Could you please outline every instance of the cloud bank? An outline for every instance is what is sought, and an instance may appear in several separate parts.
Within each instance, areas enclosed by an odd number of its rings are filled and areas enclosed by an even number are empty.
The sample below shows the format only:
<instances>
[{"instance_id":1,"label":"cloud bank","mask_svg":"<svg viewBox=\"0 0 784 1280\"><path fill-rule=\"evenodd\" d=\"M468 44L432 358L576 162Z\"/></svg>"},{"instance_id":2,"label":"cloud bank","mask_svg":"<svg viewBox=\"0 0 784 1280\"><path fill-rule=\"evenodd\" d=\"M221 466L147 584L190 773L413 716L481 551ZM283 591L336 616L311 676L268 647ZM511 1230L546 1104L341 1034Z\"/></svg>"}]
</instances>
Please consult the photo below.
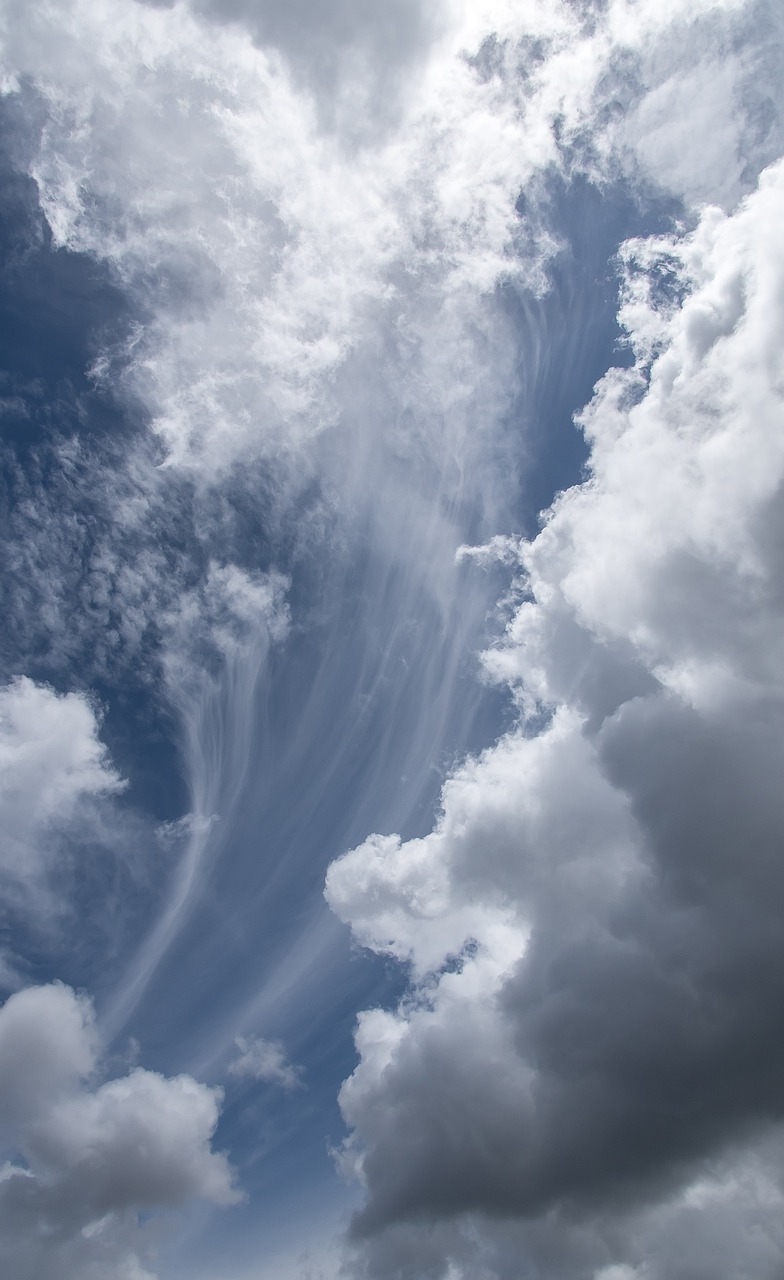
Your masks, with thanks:
<instances>
[{"instance_id":1,"label":"cloud bank","mask_svg":"<svg viewBox=\"0 0 784 1280\"><path fill-rule=\"evenodd\" d=\"M363 944L410 961L416 985L396 1012L363 1014L356 1039L361 1061L341 1095L351 1133L344 1153L367 1189L354 1234L369 1239L358 1271L374 1275L519 1275L520 1256L537 1276L706 1276L715 1273L716 1255L701 1244L714 1211L733 1221L735 1274L776 1275L781 1267L781 1026L780 837L784 816L778 765L784 744L781 565L777 537L784 471L778 350L784 275L779 229L784 204L784 165L764 171L757 190L730 216L708 207L693 234L625 245L626 281L621 317L636 357L633 368L608 372L580 419L591 447L588 477L556 498L536 539L519 544L519 595L502 644L484 654L487 671L513 688L521 709L520 726L451 776L443 791L441 817L430 835L414 841L375 837L331 866L328 899ZM672 1232L691 1242L674 1260ZM488 1227L500 1218L528 1225ZM514 1270L504 1250L520 1250Z\"/></svg>"}]
</instances>

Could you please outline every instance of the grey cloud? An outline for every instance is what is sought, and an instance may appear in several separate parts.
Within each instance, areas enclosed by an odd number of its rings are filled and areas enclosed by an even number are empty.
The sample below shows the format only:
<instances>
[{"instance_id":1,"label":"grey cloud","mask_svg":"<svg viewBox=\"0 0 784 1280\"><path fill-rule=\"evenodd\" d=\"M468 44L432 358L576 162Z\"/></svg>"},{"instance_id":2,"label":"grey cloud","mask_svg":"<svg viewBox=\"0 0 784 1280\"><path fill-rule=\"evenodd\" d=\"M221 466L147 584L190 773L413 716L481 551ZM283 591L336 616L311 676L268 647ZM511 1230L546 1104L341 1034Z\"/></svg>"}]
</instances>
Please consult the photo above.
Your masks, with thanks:
<instances>
[{"instance_id":1,"label":"grey cloud","mask_svg":"<svg viewBox=\"0 0 784 1280\"><path fill-rule=\"evenodd\" d=\"M225 1205L238 1199L225 1157L211 1151L210 1143L217 1121L221 1095L185 1075L170 1079L138 1068L125 1077L96 1083L99 1044L91 1003L60 983L17 992L0 1008L0 1078L3 1102L0 1127L4 1149L13 1157L0 1172L0 1259L10 1280L44 1280L97 1275L119 1279L153 1275L142 1267L142 1256L149 1256L147 1234L138 1223L137 1212L181 1207L194 1197Z\"/></svg>"},{"instance_id":2,"label":"grey cloud","mask_svg":"<svg viewBox=\"0 0 784 1280\"><path fill-rule=\"evenodd\" d=\"M536 1124L520 1138L531 1154L517 1191L511 1176L503 1187L511 1206L526 1212L552 1199L618 1197L646 1191L645 1181L683 1173L679 1166L784 1115L783 949L776 905L783 889L779 852L784 806L775 764L784 728L781 706L760 706L731 728L698 717L667 697L629 704L602 729L599 756L616 784L629 795L640 825L647 875L634 892L620 895L605 919L565 939L545 917L538 923L525 961L500 992L500 1004L514 1026L519 1050L536 1069L540 1084L535 1091Z\"/></svg>"},{"instance_id":3,"label":"grey cloud","mask_svg":"<svg viewBox=\"0 0 784 1280\"><path fill-rule=\"evenodd\" d=\"M784 740L780 568L768 524L784 490L784 457L774 424L782 404L769 356L782 262L773 241L784 176L780 163L762 174L759 189L731 218L709 211L692 237L668 240L692 286L679 306L628 293L621 312L641 354L637 370L609 373L582 417L592 443L591 476L556 499L538 538L517 548L525 575L505 642L487 656L488 669L511 681L528 721L448 779L434 832L418 841L370 840L334 864L327 895L364 944L420 961L413 995L393 1013L365 1015L357 1032L360 1063L340 1097L351 1132L343 1157L367 1188L367 1204L355 1220L359 1275L416 1276L416 1222L427 1267L432 1233L446 1232L432 1274L475 1274L485 1250L488 1277L509 1273L494 1244L512 1223L533 1276L709 1276L716 1256L694 1213L696 1204L722 1205L740 1234L731 1274L776 1274L784 1255L772 1205L781 1206L784 1055L781 831L784 827L780 764ZM571 1263L535 1255L550 1223L576 1243Z\"/></svg>"},{"instance_id":4,"label":"grey cloud","mask_svg":"<svg viewBox=\"0 0 784 1280\"><path fill-rule=\"evenodd\" d=\"M193 11L220 23L236 23L245 28L259 45L278 49L304 91L315 94L324 123L340 126L349 135L376 133L385 120L397 114L408 76L421 64L446 21L446 7L441 0L428 4L420 0L310 0L200 0L190 0Z\"/></svg>"},{"instance_id":5,"label":"grey cloud","mask_svg":"<svg viewBox=\"0 0 784 1280\"><path fill-rule=\"evenodd\" d=\"M781 1223L782 1197L780 1182L781 1152L763 1148L759 1151L735 1152L727 1164L719 1164L686 1195L673 1195L657 1205L627 1212L578 1214L553 1212L528 1222L468 1215L447 1221L395 1225L356 1247L349 1253L351 1273L368 1280L408 1280L412 1276L438 1280L459 1276L472 1280L551 1280L714 1280L717 1275L737 1278L752 1275L763 1280L775 1280L780 1274L784 1234Z\"/></svg>"}]
</instances>

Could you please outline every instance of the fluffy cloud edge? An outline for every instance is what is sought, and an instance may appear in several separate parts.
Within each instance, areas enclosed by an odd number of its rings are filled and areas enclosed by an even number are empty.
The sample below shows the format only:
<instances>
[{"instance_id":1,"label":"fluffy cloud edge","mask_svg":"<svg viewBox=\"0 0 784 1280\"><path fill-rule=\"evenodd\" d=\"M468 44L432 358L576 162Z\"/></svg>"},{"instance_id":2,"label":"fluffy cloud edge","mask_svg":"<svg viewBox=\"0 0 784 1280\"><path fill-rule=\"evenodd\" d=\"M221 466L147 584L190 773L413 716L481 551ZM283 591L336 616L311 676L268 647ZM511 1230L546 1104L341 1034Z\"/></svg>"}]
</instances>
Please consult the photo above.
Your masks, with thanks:
<instances>
[{"instance_id":1,"label":"fluffy cloud edge","mask_svg":"<svg viewBox=\"0 0 784 1280\"><path fill-rule=\"evenodd\" d=\"M143 1267L151 1258L144 1220L152 1213L182 1208L195 1199L225 1207L242 1199L226 1156L211 1149L223 1093L184 1075L169 1077L137 1067L124 1077L100 1080L100 1041L91 1000L59 982L14 993L0 1009L0 1119L4 1149L15 1154L0 1178L0 1217L3 1227L0 1255L14 1280L30 1276L58 1277L150 1275Z\"/></svg>"},{"instance_id":2,"label":"fluffy cloud edge","mask_svg":"<svg viewBox=\"0 0 784 1280\"><path fill-rule=\"evenodd\" d=\"M487 550L523 567L518 600L504 641L484 657L489 672L516 692L520 726L447 780L435 830L417 841L375 835L332 865L326 898L363 945L411 963L413 986L397 1011L362 1014L357 1035L360 1063L340 1094L349 1136L343 1162L365 1185L367 1202L357 1221L356 1275L476 1275L477 1261L501 1236L492 1221L509 1216L532 1263L556 1223L574 1254L540 1266L542 1275L672 1274L668 1240L650 1224L669 1220L701 1264L693 1207L702 1194L740 1222L765 1217L764 1275L775 1275L782 1248L764 1204L780 1205L779 1094L767 1072L779 950L769 904L777 895L775 842L784 815L772 760L780 757L784 725L775 511L784 481L778 348L784 268L778 231L784 200L784 163L775 164L733 214L707 208L693 233L625 246L628 278L621 315L637 357L633 369L609 371L580 419L591 446L589 478L558 497L534 541ZM659 284L675 270L679 282L676 302ZM585 1237L567 1225L573 1212L585 1218ZM485 1274L508 1275L500 1252Z\"/></svg>"}]
</instances>

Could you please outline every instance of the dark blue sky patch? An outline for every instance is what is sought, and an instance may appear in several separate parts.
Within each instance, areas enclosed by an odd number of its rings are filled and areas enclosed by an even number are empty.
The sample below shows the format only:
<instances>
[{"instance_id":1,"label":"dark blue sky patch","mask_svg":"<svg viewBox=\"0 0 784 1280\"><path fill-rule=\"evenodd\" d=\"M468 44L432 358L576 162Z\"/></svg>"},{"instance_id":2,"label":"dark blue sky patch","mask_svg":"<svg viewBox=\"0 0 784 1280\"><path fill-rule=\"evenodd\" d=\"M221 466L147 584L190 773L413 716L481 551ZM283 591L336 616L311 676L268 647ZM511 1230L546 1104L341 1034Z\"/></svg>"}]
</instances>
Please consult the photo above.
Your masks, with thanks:
<instances>
[{"instance_id":1,"label":"dark blue sky patch","mask_svg":"<svg viewBox=\"0 0 784 1280\"><path fill-rule=\"evenodd\" d=\"M520 529L532 537L538 529L538 514L549 506L556 493L580 481L588 455L587 444L572 418L591 398L595 384L610 366L628 366L633 360L617 321L619 276L616 255L620 244L629 237L659 234L671 228L681 206L663 198L638 201L626 186L600 190L579 173L569 181L558 175L551 176L547 198L548 224L563 247L548 266L548 290L540 300L511 288L502 291L520 333L520 395L516 411L525 442L525 463L521 473ZM517 204L522 218L526 217L526 202L523 194Z\"/></svg>"}]
</instances>

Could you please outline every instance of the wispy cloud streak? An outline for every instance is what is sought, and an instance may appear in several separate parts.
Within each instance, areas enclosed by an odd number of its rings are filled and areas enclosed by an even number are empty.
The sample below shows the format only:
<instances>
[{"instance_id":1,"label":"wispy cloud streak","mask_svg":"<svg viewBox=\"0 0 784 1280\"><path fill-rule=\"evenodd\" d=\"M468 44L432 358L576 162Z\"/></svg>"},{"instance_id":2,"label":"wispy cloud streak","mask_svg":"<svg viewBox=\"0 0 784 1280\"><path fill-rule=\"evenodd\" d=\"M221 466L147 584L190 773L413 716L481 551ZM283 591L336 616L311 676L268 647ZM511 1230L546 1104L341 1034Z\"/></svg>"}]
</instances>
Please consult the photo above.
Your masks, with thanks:
<instances>
[{"instance_id":1,"label":"wispy cloud streak","mask_svg":"<svg viewBox=\"0 0 784 1280\"><path fill-rule=\"evenodd\" d=\"M272 641L283 639L289 620L284 598L287 582L279 576L251 577L234 566L211 565L200 597L186 596L165 626L171 637L164 661L165 680L184 727L184 758L188 771L191 811L181 823L186 842L165 907L123 980L103 1018L107 1034L117 1034L136 1006L162 957L176 936L205 870L205 861L218 855L222 842L229 838L234 808L246 782L250 760L259 681ZM230 829L224 834L220 827L221 819Z\"/></svg>"}]
</instances>

